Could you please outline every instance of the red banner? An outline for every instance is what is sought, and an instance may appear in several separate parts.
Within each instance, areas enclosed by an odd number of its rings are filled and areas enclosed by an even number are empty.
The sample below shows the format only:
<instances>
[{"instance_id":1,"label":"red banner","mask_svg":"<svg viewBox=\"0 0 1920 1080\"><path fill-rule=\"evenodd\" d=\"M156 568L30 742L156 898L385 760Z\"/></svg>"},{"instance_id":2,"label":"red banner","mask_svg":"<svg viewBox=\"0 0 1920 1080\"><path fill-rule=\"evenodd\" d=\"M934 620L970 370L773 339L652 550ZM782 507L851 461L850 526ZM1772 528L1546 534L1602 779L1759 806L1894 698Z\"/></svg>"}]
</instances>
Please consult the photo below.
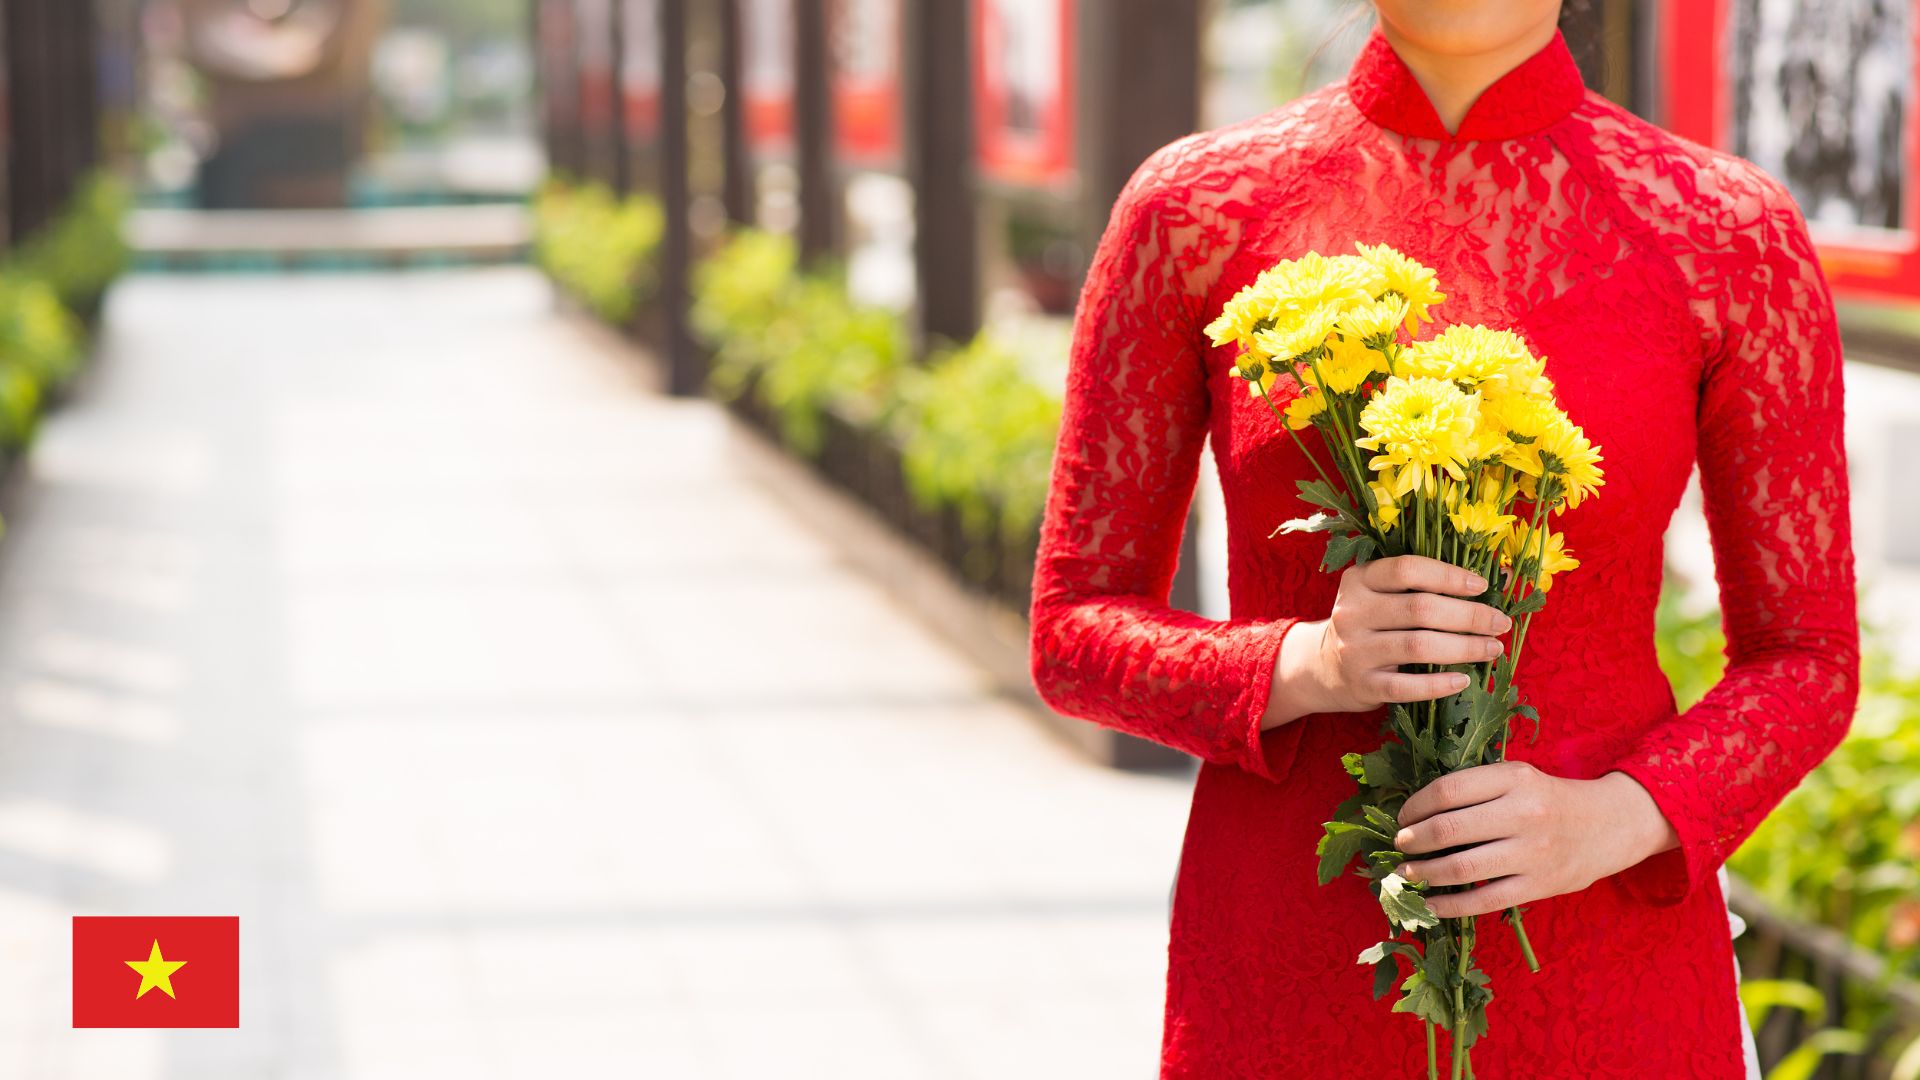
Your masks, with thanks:
<instances>
[{"instance_id":1,"label":"red banner","mask_svg":"<svg viewBox=\"0 0 1920 1080\"><path fill-rule=\"evenodd\" d=\"M792 0L741 0L743 112L748 142L756 151L779 153L790 149L793 136L794 49Z\"/></svg>"},{"instance_id":2,"label":"red banner","mask_svg":"<svg viewBox=\"0 0 1920 1080\"><path fill-rule=\"evenodd\" d=\"M239 926L237 917L121 917L75 916L72 925L73 1026L77 1028L234 1028L239 1026Z\"/></svg>"},{"instance_id":3,"label":"red banner","mask_svg":"<svg viewBox=\"0 0 1920 1080\"><path fill-rule=\"evenodd\" d=\"M900 61L902 37L900 0L835 0L831 8L832 92L836 148L842 160L858 165L886 168L897 167L900 160Z\"/></svg>"},{"instance_id":4,"label":"red banner","mask_svg":"<svg viewBox=\"0 0 1920 1080\"><path fill-rule=\"evenodd\" d=\"M587 128L598 134L612 118L613 82L611 36L611 0L576 0L576 21L580 94L579 120Z\"/></svg>"},{"instance_id":5,"label":"red banner","mask_svg":"<svg viewBox=\"0 0 1920 1080\"><path fill-rule=\"evenodd\" d=\"M1041 186L1054 185L1070 179L1074 171L1074 35L1073 0L976 0L973 6L977 157L984 173L1003 181Z\"/></svg>"},{"instance_id":6,"label":"red banner","mask_svg":"<svg viewBox=\"0 0 1920 1080\"><path fill-rule=\"evenodd\" d=\"M629 136L641 140L652 139L659 130L661 99L661 66L658 0L618 0L623 4L622 23L621 88L625 98L624 107L625 122Z\"/></svg>"},{"instance_id":7,"label":"red banner","mask_svg":"<svg viewBox=\"0 0 1920 1080\"><path fill-rule=\"evenodd\" d=\"M1700 0L1663 5L1664 125L1677 134L1750 160L1789 187L1806 218L1835 295L1880 300L1912 300L1920 296L1920 209L1913 189L1920 167L1913 98L1920 71L1915 41L1915 4L1843 0L1779 4L1755 0Z\"/></svg>"}]
</instances>

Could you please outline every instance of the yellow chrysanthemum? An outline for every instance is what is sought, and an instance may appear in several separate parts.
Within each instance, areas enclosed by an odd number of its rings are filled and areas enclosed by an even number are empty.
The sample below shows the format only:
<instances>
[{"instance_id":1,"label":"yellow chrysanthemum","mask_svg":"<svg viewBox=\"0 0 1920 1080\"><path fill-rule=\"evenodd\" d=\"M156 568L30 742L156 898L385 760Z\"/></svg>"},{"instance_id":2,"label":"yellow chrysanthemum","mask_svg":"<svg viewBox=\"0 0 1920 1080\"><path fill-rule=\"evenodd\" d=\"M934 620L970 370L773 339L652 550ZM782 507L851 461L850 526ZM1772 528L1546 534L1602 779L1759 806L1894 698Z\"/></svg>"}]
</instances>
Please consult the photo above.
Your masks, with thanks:
<instances>
[{"instance_id":1,"label":"yellow chrysanthemum","mask_svg":"<svg viewBox=\"0 0 1920 1080\"><path fill-rule=\"evenodd\" d=\"M1535 585L1543 591L1549 590L1554 575L1578 568L1582 564L1566 550L1563 536L1557 531L1542 527L1537 533L1528 523L1518 523L1510 532L1503 546L1504 559L1510 564L1524 562L1534 563Z\"/></svg>"},{"instance_id":2,"label":"yellow chrysanthemum","mask_svg":"<svg viewBox=\"0 0 1920 1080\"><path fill-rule=\"evenodd\" d=\"M1379 370L1380 354L1364 345L1356 338L1336 336L1327 342L1327 352L1303 373L1303 377L1326 390L1336 393L1353 393Z\"/></svg>"},{"instance_id":3,"label":"yellow chrysanthemum","mask_svg":"<svg viewBox=\"0 0 1920 1080\"><path fill-rule=\"evenodd\" d=\"M1522 339L1510 331L1490 329L1481 325L1450 327L1429 339L1414 343L1401 355L1405 373L1449 379L1472 387L1504 383L1514 372L1526 376L1533 370L1534 358Z\"/></svg>"},{"instance_id":4,"label":"yellow chrysanthemum","mask_svg":"<svg viewBox=\"0 0 1920 1080\"><path fill-rule=\"evenodd\" d=\"M1502 396L1501 400L1486 406L1484 410L1498 417L1511 444L1502 455L1502 464L1530 477L1540 477L1545 469L1540 453L1554 431L1561 431L1572 426L1565 413L1550 401Z\"/></svg>"},{"instance_id":5,"label":"yellow chrysanthemum","mask_svg":"<svg viewBox=\"0 0 1920 1080\"><path fill-rule=\"evenodd\" d=\"M1368 486L1371 491L1376 505L1373 518L1378 527L1384 532L1392 531L1401 515L1401 508L1391 491L1384 484L1377 482L1370 482Z\"/></svg>"},{"instance_id":6,"label":"yellow chrysanthemum","mask_svg":"<svg viewBox=\"0 0 1920 1080\"><path fill-rule=\"evenodd\" d=\"M1340 307L1335 304L1325 304L1283 318L1271 328L1257 332L1254 336L1257 349L1277 363L1285 363L1322 346L1333 331L1340 314Z\"/></svg>"},{"instance_id":7,"label":"yellow chrysanthemum","mask_svg":"<svg viewBox=\"0 0 1920 1080\"><path fill-rule=\"evenodd\" d=\"M1502 513L1500 506L1491 502L1465 502L1449 513L1449 520L1458 532L1478 537L1482 542L1503 540L1516 520L1514 515Z\"/></svg>"},{"instance_id":8,"label":"yellow chrysanthemum","mask_svg":"<svg viewBox=\"0 0 1920 1080\"><path fill-rule=\"evenodd\" d=\"M1498 431L1511 440L1520 441L1538 438L1560 413L1549 398L1514 393L1504 386L1488 387L1482 392L1479 421L1481 427Z\"/></svg>"},{"instance_id":9,"label":"yellow chrysanthemum","mask_svg":"<svg viewBox=\"0 0 1920 1080\"><path fill-rule=\"evenodd\" d=\"M1388 246L1356 243L1361 258L1371 264L1378 272L1382 285L1378 295L1395 294L1407 302L1409 309L1405 322L1410 333L1417 330L1418 323L1429 318L1430 308L1445 300L1447 296L1438 289L1434 271Z\"/></svg>"},{"instance_id":10,"label":"yellow chrysanthemum","mask_svg":"<svg viewBox=\"0 0 1920 1080\"><path fill-rule=\"evenodd\" d=\"M1408 318L1410 307L1406 299L1390 295L1384 298L1349 308L1342 315L1338 327L1340 333L1361 342L1392 338Z\"/></svg>"},{"instance_id":11,"label":"yellow chrysanthemum","mask_svg":"<svg viewBox=\"0 0 1920 1080\"><path fill-rule=\"evenodd\" d=\"M1561 499L1556 505L1555 510L1576 507L1604 483L1603 474L1597 463L1602 459L1598 449L1592 445L1581 428L1568 422L1551 424L1534 446L1542 465L1544 475L1553 477Z\"/></svg>"},{"instance_id":12,"label":"yellow chrysanthemum","mask_svg":"<svg viewBox=\"0 0 1920 1080\"><path fill-rule=\"evenodd\" d=\"M1375 451L1368 467L1391 478L1389 485L1396 497L1415 491L1432 491L1435 485L1434 469L1439 469L1457 479L1465 479L1463 468L1470 450L1478 404L1477 395L1466 393L1453 383L1432 377L1390 377L1362 410L1359 423L1366 435L1355 440L1360 447Z\"/></svg>"},{"instance_id":13,"label":"yellow chrysanthemum","mask_svg":"<svg viewBox=\"0 0 1920 1080\"><path fill-rule=\"evenodd\" d=\"M1300 393L1285 406L1284 413L1288 427L1294 430L1301 430L1310 426L1314 418L1326 410L1326 395L1310 386L1301 389Z\"/></svg>"},{"instance_id":14,"label":"yellow chrysanthemum","mask_svg":"<svg viewBox=\"0 0 1920 1080\"><path fill-rule=\"evenodd\" d=\"M1286 329L1308 312L1331 307L1336 315L1349 307L1373 302L1380 289L1380 272L1371 264L1354 256L1326 257L1310 251L1299 259L1285 260L1265 270L1233 296L1205 330L1214 345L1236 343L1243 349L1254 348L1262 332ZM1299 353L1271 352L1283 360Z\"/></svg>"}]
</instances>

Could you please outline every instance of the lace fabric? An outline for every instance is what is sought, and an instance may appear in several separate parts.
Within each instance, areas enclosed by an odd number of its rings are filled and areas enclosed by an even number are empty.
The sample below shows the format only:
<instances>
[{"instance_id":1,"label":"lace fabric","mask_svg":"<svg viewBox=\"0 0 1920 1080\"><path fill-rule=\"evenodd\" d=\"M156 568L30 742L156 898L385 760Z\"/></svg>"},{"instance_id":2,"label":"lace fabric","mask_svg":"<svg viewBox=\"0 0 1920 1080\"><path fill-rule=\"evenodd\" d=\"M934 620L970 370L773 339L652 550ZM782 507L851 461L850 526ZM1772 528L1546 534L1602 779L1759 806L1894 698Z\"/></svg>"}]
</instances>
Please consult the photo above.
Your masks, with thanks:
<instances>
[{"instance_id":1,"label":"lace fabric","mask_svg":"<svg viewBox=\"0 0 1920 1080\"><path fill-rule=\"evenodd\" d=\"M1312 851L1322 823L1351 788L1338 757L1379 744L1381 713L1313 715L1263 734L1258 726L1284 633L1329 612L1337 580L1318 571L1315 537L1268 535L1300 510L1294 486L1310 466L1199 330L1263 266L1307 251L1350 252L1356 241L1389 243L1437 270L1449 294L1440 321L1514 327L1543 354L1567 411L1605 451L1608 482L1600 497L1559 520L1583 567L1559 580L1530 637L1520 687L1542 715L1537 740L1517 739L1510 754L1560 776L1591 778L1620 769L1647 787L1681 844L1583 890L1530 904L1527 922L1545 968L1528 974L1508 934L1483 933L1478 953L1493 979L1492 1030L1473 1055L1480 1076L1744 1077L1725 902L1715 871L1781 798L1845 735L1857 690L1858 648L1842 427L1839 341L1830 296L1799 211L1781 184L1747 161L1678 138L1586 91L1561 37L1497 81L1450 135L1398 56L1376 30L1346 79L1259 118L1174 141L1141 165L1118 199L1081 296L1030 612L1034 684L1053 708L1181 749L1201 759L1176 888L1169 958L1163 1076L1378 1077L1424 1070L1422 1026L1389 1012L1354 959L1386 926L1360 877L1317 885ZM1665 529L1697 462L1716 559L1730 660L1725 677L1698 705L1679 713L1652 644ZM1211 438L1226 506L1231 618L1211 621L1166 602L1203 442Z\"/></svg>"}]
</instances>

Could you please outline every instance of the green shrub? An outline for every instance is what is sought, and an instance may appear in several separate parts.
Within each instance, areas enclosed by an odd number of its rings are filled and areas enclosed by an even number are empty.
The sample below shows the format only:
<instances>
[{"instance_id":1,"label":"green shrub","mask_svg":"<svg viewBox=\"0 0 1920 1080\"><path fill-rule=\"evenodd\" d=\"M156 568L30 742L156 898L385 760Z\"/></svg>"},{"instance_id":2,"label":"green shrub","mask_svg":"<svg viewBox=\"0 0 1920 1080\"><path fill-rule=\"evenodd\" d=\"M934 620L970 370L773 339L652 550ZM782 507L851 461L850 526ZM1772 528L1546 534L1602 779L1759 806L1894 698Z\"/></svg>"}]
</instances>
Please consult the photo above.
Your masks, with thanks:
<instances>
[{"instance_id":1,"label":"green shrub","mask_svg":"<svg viewBox=\"0 0 1920 1080\"><path fill-rule=\"evenodd\" d=\"M1859 707L1845 740L1806 776L1729 859L1728 866L1786 918L1835 929L1856 947L1884 958L1891 976L1920 980L1920 678L1900 672L1874 641L1872 626L1863 627L1864 656ZM1708 691L1724 670L1724 640L1717 610L1691 616L1685 612L1686 585L1670 577L1656 617L1658 652L1681 708L1689 707ZM1871 1031L1886 1015L1887 1002L1864 989L1852 998L1843 1024L1851 1032ZM1801 1075L1825 1053L1849 1051L1851 1045L1828 1044L1840 1036L1826 1032L1794 1052L1794 1067ZM1920 1070L1920 1049L1906 1054L1909 1069ZM1752 994L1772 993L1766 986Z\"/></svg>"},{"instance_id":2,"label":"green shrub","mask_svg":"<svg viewBox=\"0 0 1920 1080\"><path fill-rule=\"evenodd\" d=\"M20 246L9 265L16 274L44 282L71 312L84 316L95 310L110 283L127 269L132 255L121 230L131 199L124 184L107 172L96 172L85 179L60 213L42 230Z\"/></svg>"},{"instance_id":3,"label":"green shrub","mask_svg":"<svg viewBox=\"0 0 1920 1080\"><path fill-rule=\"evenodd\" d=\"M620 325L630 320L638 304L651 294L657 282L656 258L664 233L664 216L658 201L640 192L619 199L605 186L594 182L578 185L552 177L537 191L533 205L535 227L534 260L560 285L601 318Z\"/></svg>"},{"instance_id":4,"label":"green shrub","mask_svg":"<svg viewBox=\"0 0 1920 1080\"><path fill-rule=\"evenodd\" d=\"M1840 930L1851 942L1886 959L1893 971L1909 979L1920 979L1920 678L1898 672L1884 655L1870 648L1863 670L1860 706L1846 740L1791 792L1729 861L1729 868L1747 880L1784 914Z\"/></svg>"},{"instance_id":5,"label":"green shrub","mask_svg":"<svg viewBox=\"0 0 1920 1080\"><path fill-rule=\"evenodd\" d=\"M935 357L926 369L911 371L902 381L893 423L904 444L904 466L914 493L926 503L956 507L968 532L983 537L996 517L1006 538L1022 536L1034 528L1043 509L1061 413L1061 401L1032 381L1013 352L983 335L971 343Z\"/></svg>"},{"instance_id":6,"label":"green shrub","mask_svg":"<svg viewBox=\"0 0 1920 1080\"><path fill-rule=\"evenodd\" d=\"M75 318L43 281L0 274L0 446L15 450L31 440L44 393L70 375L80 356L80 332Z\"/></svg>"},{"instance_id":7,"label":"green shrub","mask_svg":"<svg viewBox=\"0 0 1920 1080\"><path fill-rule=\"evenodd\" d=\"M692 325L714 351L709 386L722 398L733 399L751 385L756 398L774 413L784 441L804 455L818 454L823 436L822 416L833 407L861 425L876 424L888 406L908 353L905 325L897 313L850 302L838 272L797 273L795 248L787 238L753 230L741 230L696 270Z\"/></svg>"}]
</instances>

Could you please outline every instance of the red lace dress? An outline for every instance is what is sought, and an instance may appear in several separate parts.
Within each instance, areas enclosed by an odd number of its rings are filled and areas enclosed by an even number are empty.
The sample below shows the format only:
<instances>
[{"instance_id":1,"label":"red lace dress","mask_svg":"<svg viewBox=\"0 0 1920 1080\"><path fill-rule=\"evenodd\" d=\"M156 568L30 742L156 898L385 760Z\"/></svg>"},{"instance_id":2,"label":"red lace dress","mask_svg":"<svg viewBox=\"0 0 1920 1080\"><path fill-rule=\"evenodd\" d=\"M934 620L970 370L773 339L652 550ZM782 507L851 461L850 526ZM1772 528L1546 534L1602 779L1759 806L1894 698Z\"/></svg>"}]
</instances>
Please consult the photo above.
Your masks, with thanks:
<instances>
[{"instance_id":1,"label":"red lace dress","mask_svg":"<svg viewBox=\"0 0 1920 1080\"><path fill-rule=\"evenodd\" d=\"M1505 929L1490 919L1475 954L1494 979L1490 1032L1473 1053L1479 1077L1737 1078L1745 1075L1725 904L1716 868L1846 732L1857 689L1857 632L1842 431L1841 365L1833 309L1802 219L1785 188L1748 162L1680 139L1587 92L1560 37L1490 87L1451 137L1405 65L1376 31L1345 80L1259 118L1174 141L1142 165L1118 199L1081 298L1031 609L1033 678L1056 709L1185 750L1201 759L1175 893L1165 1014L1164 1077L1377 1077L1425 1075L1424 1027L1371 997L1371 972L1355 960L1388 926L1359 876L1316 884L1314 846L1336 804L1354 789L1338 757L1379 744L1381 713L1313 715L1263 734L1258 725L1283 634L1329 611L1337 579L1318 571L1319 537L1267 535L1302 510L1293 487L1309 466L1200 330L1231 294L1276 259L1385 241L1436 269L1448 294L1440 318L1518 328L1542 352L1566 410L1604 450L1607 484L1600 497L1561 519L1583 567L1559 580L1529 639L1520 684L1541 715L1539 740L1516 739L1511 755L1568 778L1626 771L1651 792L1682 844L1583 890L1530 904L1526 923L1545 966L1530 975ZM1716 557L1731 666L1706 700L1679 714L1653 648L1664 532L1697 460ZM1231 619L1213 621L1166 605L1203 439L1211 438L1226 502Z\"/></svg>"}]
</instances>

